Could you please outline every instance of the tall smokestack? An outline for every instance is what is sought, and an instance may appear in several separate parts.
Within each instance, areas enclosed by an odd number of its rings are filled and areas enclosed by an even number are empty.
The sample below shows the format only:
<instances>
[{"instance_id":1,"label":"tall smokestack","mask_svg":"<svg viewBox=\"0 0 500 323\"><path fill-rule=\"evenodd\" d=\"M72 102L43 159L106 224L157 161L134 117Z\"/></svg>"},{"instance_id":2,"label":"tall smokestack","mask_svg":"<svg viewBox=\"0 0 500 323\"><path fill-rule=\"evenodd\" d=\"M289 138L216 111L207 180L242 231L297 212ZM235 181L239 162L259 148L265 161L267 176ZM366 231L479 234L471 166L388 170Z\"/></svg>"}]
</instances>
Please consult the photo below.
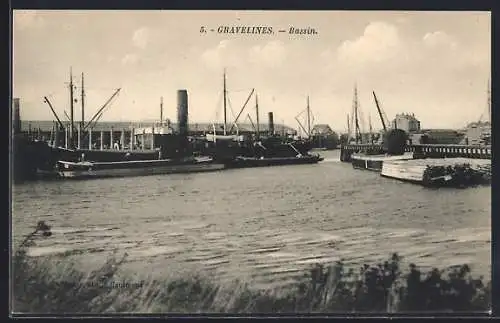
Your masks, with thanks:
<instances>
[{"instance_id":1,"label":"tall smokestack","mask_svg":"<svg viewBox=\"0 0 500 323\"><path fill-rule=\"evenodd\" d=\"M272 135L274 135L274 127L273 112L269 112L268 115L269 134Z\"/></svg>"},{"instance_id":2,"label":"tall smokestack","mask_svg":"<svg viewBox=\"0 0 500 323\"><path fill-rule=\"evenodd\" d=\"M20 110L20 99L18 98L13 98L12 105L12 121L13 133L18 135L21 131L21 127Z\"/></svg>"},{"instance_id":3,"label":"tall smokestack","mask_svg":"<svg viewBox=\"0 0 500 323\"><path fill-rule=\"evenodd\" d=\"M183 137L187 137L188 133L188 97L187 90L178 90L177 95L177 117L178 131L179 135Z\"/></svg>"}]
</instances>

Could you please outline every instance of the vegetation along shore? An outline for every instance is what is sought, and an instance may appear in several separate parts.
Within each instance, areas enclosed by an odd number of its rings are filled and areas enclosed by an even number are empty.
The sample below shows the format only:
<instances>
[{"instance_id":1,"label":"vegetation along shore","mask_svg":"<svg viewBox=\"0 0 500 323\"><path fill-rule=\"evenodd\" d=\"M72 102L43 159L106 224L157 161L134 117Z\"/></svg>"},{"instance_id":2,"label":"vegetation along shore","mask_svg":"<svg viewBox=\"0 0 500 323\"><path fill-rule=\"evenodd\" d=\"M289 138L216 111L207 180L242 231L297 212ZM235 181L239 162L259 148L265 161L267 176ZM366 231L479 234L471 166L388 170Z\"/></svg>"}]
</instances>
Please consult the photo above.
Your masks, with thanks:
<instances>
[{"instance_id":1,"label":"vegetation along shore","mask_svg":"<svg viewBox=\"0 0 500 323\"><path fill-rule=\"evenodd\" d=\"M316 265L291 287L266 290L254 290L250 283L236 281L230 284L219 284L202 276L188 275L184 277L128 283L127 277L119 277L118 269L127 256L110 258L100 269L90 272L83 272L64 257L30 257L26 255L27 248L35 244L37 239L50 239L51 233L50 226L41 221L36 228L16 249L13 255L12 310L16 313L132 313L287 313L406 312L470 312L485 313L491 309L491 282L481 277L474 277L468 265L425 272L420 271L416 265L411 264L408 269L400 268L401 257L394 253L386 262L374 265L365 265L357 270L347 267L341 262L329 265Z\"/></svg>"}]
</instances>

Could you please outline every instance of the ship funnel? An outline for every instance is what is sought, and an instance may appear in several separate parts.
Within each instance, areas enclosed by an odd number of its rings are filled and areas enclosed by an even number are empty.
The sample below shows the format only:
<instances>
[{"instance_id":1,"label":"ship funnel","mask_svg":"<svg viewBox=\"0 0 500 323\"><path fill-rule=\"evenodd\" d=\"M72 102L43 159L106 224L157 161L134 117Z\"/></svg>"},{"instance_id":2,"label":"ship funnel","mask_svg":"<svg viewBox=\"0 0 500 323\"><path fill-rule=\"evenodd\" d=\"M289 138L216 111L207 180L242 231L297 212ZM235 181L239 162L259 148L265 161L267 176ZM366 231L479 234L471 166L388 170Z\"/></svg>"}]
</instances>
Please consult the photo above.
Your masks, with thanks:
<instances>
[{"instance_id":1,"label":"ship funnel","mask_svg":"<svg viewBox=\"0 0 500 323\"><path fill-rule=\"evenodd\" d=\"M269 133L270 135L274 135L274 127L273 112L269 112L268 115L268 123Z\"/></svg>"},{"instance_id":2,"label":"ship funnel","mask_svg":"<svg viewBox=\"0 0 500 323\"><path fill-rule=\"evenodd\" d=\"M187 90L177 90L177 120L178 134L183 137L187 137L188 133L188 95Z\"/></svg>"},{"instance_id":3,"label":"ship funnel","mask_svg":"<svg viewBox=\"0 0 500 323\"><path fill-rule=\"evenodd\" d=\"M13 98L12 105L12 125L13 129L12 129L14 134L18 134L21 132L21 128L20 109L20 99L18 98Z\"/></svg>"}]
</instances>

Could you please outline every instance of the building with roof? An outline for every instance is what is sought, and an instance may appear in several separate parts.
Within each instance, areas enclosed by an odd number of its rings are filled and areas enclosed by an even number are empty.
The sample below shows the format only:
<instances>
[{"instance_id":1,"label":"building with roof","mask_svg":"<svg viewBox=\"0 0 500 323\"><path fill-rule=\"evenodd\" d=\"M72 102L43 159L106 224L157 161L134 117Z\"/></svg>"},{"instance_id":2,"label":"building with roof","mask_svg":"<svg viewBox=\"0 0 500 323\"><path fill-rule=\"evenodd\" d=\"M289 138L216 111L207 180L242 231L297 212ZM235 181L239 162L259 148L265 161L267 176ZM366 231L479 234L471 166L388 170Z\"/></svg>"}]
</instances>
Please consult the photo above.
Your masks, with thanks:
<instances>
[{"instance_id":1,"label":"building with roof","mask_svg":"<svg viewBox=\"0 0 500 323\"><path fill-rule=\"evenodd\" d=\"M411 133L409 136L410 141L415 144L460 144L465 136L462 131L451 129L423 129L420 131L415 133Z\"/></svg>"},{"instance_id":2,"label":"building with roof","mask_svg":"<svg viewBox=\"0 0 500 323\"><path fill-rule=\"evenodd\" d=\"M399 129L403 130L409 134L419 132L421 128L420 123L420 121L416 118L414 114L403 113L401 114L397 114L393 121L392 121L391 125L393 129Z\"/></svg>"},{"instance_id":3,"label":"building with roof","mask_svg":"<svg viewBox=\"0 0 500 323\"><path fill-rule=\"evenodd\" d=\"M336 132L334 132L328 124L316 124L311 130L311 134L314 148L320 148L333 149L337 147L339 143L339 138Z\"/></svg>"},{"instance_id":4,"label":"building with roof","mask_svg":"<svg viewBox=\"0 0 500 323\"><path fill-rule=\"evenodd\" d=\"M314 126L311 130L311 135L321 135L325 136L333 134L334 132L328 124L316 124L318 125L314 125Z\"/></svg>"},{"instance_id":5,"label":"building with roof","mask_svg":"<svg viewBox=\"0 0 500 323\"><path fill-rule=\"evenodd\" d=\"M491 122L473 122L468 124L464 130L463 129L464 134L464 138L462 143L468 145L491 145Z\"/></svg>"}]
</instances>

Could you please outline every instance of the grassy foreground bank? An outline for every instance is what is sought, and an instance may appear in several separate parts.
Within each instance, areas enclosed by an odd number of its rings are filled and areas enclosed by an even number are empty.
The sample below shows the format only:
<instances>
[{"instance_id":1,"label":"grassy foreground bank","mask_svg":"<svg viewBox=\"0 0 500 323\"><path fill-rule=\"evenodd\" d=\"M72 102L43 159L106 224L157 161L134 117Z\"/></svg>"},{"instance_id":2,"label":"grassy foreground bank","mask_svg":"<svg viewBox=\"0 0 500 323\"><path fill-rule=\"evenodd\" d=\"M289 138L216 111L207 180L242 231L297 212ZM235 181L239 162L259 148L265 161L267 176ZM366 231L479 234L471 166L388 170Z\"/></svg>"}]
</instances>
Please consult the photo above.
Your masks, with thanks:
<instances>
[{"instance_id":1,"label":"grassy foreground bank","mask_svg":"<svg viewBox=\"0 0 500 323\"><path fill-rule=\"evenodd\" d=\"M401 259L396 253L383 263L372 266L365 265L357 271L348 268L341 262L330 265L316 265L292 286L286 289L254 290L248 284L241 282L221 285L207 277L187 276L179 279L153 280L125 286L120 284L127 277L119 277L118 270L125 258L119 259L113 258L96 271L83 272L61 257L33 258L26 256L26 250L38 235L50 236L50 228L39 224L37 230L26 238L14 254L13 263L12 310L17 313L175 313L266 313L391 312L427 311L438 312L487 312L490 308L491 282L486 283L482 277L474 278L468 265L440 270L436 269L423 273L413 263L406 271L400 268Z\"/></svg>"}]
</instances>

